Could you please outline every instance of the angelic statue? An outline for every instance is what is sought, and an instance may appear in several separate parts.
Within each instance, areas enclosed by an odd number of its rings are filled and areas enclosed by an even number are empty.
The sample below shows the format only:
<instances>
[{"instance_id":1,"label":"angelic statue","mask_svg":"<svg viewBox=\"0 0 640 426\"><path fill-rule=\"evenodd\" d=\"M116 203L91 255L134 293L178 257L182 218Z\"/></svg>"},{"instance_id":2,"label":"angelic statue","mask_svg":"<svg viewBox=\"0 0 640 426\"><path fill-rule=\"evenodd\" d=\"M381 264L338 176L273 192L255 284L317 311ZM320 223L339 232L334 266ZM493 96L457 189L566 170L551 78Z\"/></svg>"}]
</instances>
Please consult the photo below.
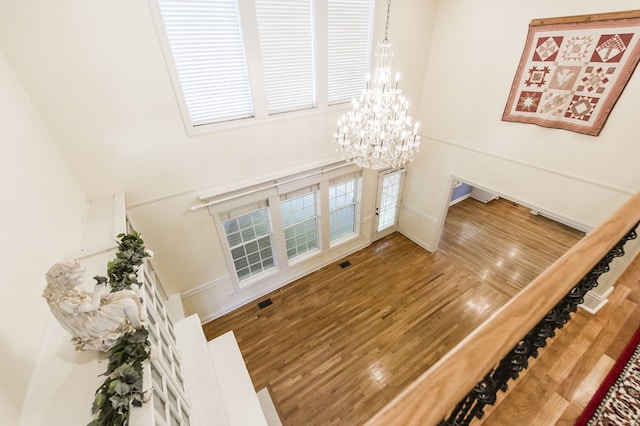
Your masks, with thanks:
<instances>
[{"instance_id":1,"label":"angelic statue","mask_svg":"<svg viewBox=\"0 0 640 426\"><path fill-rule=\"evenodd\" d=\"M72 342L77 350L90 351L109 351L123 334L132 332L141 325L146 318L144 312L136 286L126 289L109 293L107 289L107 278L98 276L94 277L96 281L93 294L77 287L84 282L85 266L75 260L55 263L46 274L47 285L44 291L43 296L47 301L52 313L64 329L72 335Z\"/></svg>"}]
</instances>

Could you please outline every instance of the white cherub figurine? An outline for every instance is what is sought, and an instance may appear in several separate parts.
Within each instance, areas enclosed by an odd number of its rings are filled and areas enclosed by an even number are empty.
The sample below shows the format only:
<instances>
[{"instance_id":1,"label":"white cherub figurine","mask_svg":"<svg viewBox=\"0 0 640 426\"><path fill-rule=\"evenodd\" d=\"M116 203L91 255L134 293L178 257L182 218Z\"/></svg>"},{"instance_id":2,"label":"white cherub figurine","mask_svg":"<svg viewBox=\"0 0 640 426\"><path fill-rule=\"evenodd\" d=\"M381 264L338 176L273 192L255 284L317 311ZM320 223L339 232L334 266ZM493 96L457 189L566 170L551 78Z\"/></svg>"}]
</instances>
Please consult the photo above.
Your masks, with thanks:
<instances>
[{"instance_id":1,"label":"white cherub figurine","mask_svg":"<svg viewBox=\"0 0 640 426\"><path fill-rule=\"evenodd\" d=\"M97 281L93 294L76 287L84 282L85 267L76 260L55 263L46 274L47 285L44 291L43 296L47 301L53 314L64 329L71 333L73 342L77 350L94 351L109 351L122 335L133 331L140 326L145 319L144 310L141 305L139 293L135 290L124 290L103 294L107 286L105 277L94 277Z\"/></svg>"}]
</instances>

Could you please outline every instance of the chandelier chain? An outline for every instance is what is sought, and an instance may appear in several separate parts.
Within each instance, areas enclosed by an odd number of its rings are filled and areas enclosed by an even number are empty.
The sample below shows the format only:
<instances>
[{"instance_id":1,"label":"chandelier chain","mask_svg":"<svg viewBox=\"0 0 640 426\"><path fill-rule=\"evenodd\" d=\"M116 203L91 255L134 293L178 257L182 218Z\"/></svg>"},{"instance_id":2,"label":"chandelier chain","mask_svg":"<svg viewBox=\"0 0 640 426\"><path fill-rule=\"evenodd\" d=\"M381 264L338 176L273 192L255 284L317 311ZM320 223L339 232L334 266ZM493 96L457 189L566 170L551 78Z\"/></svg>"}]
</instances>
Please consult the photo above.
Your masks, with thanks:
<instances>
[{"instance_id":1,"label":"chandelier chain","mask_svg":"<svg viewBox=\"0 0 640 426\"><path fill-rule=\"evenodd\" d=\"M387 11L385 29L385 35L384 42L387 43L388 41L388 32L390 16L390 10L391 0L388 0Z\"/></svg>"}]
</instances>

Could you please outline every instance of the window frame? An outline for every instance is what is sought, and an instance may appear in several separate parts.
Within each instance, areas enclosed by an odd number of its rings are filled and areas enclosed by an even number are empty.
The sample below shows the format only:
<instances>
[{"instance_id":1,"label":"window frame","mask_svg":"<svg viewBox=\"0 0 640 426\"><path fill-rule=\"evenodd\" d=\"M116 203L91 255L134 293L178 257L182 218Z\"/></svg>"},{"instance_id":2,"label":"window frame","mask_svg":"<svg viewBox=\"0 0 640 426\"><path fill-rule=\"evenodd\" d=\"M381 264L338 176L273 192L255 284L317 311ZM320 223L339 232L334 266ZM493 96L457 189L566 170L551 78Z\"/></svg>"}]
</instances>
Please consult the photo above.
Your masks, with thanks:
<instances>
[{"instance_id":1,"label":"window frame","mask_svg":"<svg viewBox=\"0 0 640 426\"><path fill-rule=\"evenodd\" d=\"M299 221L289 225L284 225L284 220L282 229L283 229L287 261L289 265L295 264L311 257L321 252L322 248L322 242L321 237L322 233L321 198L318 184L312 187L301 191L294 191L294 192L282 195L279 207L282 215L282 203L306 196L310 194L313 194L314 214L313 218L306 218L302 221ZM315 224L315 229L316 247L313 248L302 253L299 253L292 257L289 257L286 234L288 228L294 228L310 220L314 220Z\"/></svg>"},{"instance_id":2,"label":"window frame","mask_svg":"<svg viewBox=\"0 0 640 426\"><path fill-rule=\"evenodd\" d=\"M328 214L327 221L329 240L329 246L332 248L338 246L358 237L360 233L362 219L361 215L362 187L362 180L360 177L351 175L346 175L332 180L328 183L327 190L329 196L330 187L346 182L353 181L354 185L355 198L354 202L349 204L354 206L354 228L353 232L343 235L333 240L330 239L330 216L332 212L329 205L327 210ZM344 206L339 208L342 209L346 207ZM328 204L329 198L326 199ZM336 211L337 209L332 210Z\"/></svg>"},{"instance_id":3,"label":"window frame","mask_svg":"<svg viewBox=\"0 0 640 426\"><path fill-rule=\"evenodd\" d=\"M237 209L227 212L219 214L220 219L226 242L227 242L228 252L235 276L240 288L248 286L253 282L261 279L260 276L267 276L276 272L278 268L275 242L273 228L273 224L268 203L260 203L257 205L252 204L253 208L249 211L243 211L246 209ZM245 242L243 236L240 243L232 247L229 241L229 235L226 230L225 223L251 215L264 210L266 217L267 235L255 236L250 240ZM244 249L247 266L239 269L249 268L249 275L245 278L240 278L239 271L236 265L236 261L233 252L241 247ZM259 245L261 240L266 237L269 238L271 253L272 265L265 269L262 260ZM256 252L260 256L261 270L254 274L250 267L254 264L249 263L249 253L247 253L247 246L251 244L256 244L258 248ZM230 215L226 220L221 217L226 215ZM237 232L242 233L242 228L239 228ZM251 228L255 231L255 223Z\"/></svg>"}]
</instances>

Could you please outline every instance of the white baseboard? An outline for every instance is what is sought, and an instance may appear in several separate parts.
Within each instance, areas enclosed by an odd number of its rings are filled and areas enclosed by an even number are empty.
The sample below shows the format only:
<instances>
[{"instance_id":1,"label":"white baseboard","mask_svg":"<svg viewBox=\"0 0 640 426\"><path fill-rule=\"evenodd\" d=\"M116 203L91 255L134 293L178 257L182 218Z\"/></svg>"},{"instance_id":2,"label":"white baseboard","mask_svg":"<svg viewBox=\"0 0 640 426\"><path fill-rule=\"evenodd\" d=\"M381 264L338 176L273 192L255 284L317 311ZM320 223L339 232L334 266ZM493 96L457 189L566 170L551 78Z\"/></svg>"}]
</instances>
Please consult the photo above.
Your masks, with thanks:
<instances>
[{"instance_id":1,"label":"white baseboard","mask_svg":"<svg viewBox=\"0 0 640 426\"><path fill-rule=\"evenodd\" d=\"M552 220L583 232L588 233L592 230L592 227L586 224L567 218L559 216L549 212L543 211L536 209L531 209L531 214L536 215L540 215Z\"/></svg>"},{"instance_id":2,"label":"white baseboard","mask_svg":"<svg viewBox=\"0 0 640 426\"><path fill-rule=\"evenodd\" d=\"M450 207L458 203L471 197L471 193L468 193L454 200L450 201L449 206Z\"/></svg>"},{"instance_id":3,"label":"white baseboard","mask_svg":"<svg viewBox=\"0 0 640 426\"><path fill-rule=\"evenodd\" d=\"M301 268L295 271L290 269L288 272L272 277L272 282L258 283L239 292L234 290L229 276L221 277L182 293L181 299L190 305L187 313L197 312L203 324L233 311L291 283L317 270L364 248L371 244L369 240L361 240L345 251L337 250L331 255L326 256L316 262L309 263L307 268ZM220 303L219 300L227 300L227 303ZM215 302L218 302L218 306L214 307Z\"/></svg>"},{"instance_id":4,"label":"white baseboard","mask_svg":"<svg viewBox=\"0 0 640 426\"><path fill-rule=\"evenodd\" d=\"M435 249L429 244L419 238L415 235L411 233L404 230L398 230L401 234L408 238L412 241L431 253L435 252Z\"/></svg>"}]
</instances>

